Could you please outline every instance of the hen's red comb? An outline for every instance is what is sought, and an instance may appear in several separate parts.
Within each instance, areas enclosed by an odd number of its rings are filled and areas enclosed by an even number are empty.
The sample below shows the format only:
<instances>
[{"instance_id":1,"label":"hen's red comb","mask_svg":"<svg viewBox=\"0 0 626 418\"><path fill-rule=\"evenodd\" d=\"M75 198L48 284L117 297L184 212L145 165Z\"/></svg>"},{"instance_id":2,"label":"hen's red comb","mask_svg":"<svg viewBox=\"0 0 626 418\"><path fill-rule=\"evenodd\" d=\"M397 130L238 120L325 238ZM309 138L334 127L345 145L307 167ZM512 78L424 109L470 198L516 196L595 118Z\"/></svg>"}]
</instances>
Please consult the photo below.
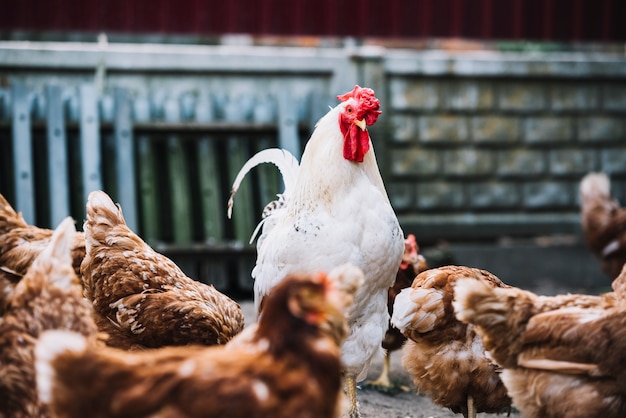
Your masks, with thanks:
<instances>
[{"instance_id":1,"label":"hen's red comb","mask_svg":"<svg viewBox=\"0 0 626 418\"><path fill-rule=\"evenodd\" d=\"M418 257L418 247L415 236L413 234L409 234L406 238L404 242L405 243L405 247L400 268L403 270L406 270L410 264L414 264L414 262Z\"/></svg>"},{"instance_id":2,"label":"hen's red comb","mask_svg":"<svg viewBox=\"0 0 626 418\"><path fill-rule=\"evenodd\" d=\"M351 98L357 100L360 104L360 109L362 113L366 115L366 121L368 125L372 125L376 120L379 114L381 114L379 100L376 98L373 90L369 88L363 88L356 84L353 90L342 95L338 95L337 99L343 102Z\"/></svg>"}]
</instances>

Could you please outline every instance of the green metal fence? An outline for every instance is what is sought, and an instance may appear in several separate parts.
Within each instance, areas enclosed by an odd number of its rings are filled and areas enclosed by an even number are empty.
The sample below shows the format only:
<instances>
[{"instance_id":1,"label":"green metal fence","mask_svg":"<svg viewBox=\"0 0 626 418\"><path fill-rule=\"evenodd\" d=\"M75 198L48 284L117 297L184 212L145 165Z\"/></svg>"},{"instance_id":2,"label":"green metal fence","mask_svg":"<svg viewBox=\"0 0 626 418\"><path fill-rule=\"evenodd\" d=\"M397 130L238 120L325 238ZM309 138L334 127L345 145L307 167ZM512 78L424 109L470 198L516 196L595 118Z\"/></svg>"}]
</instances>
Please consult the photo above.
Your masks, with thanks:
<instances>
[{"instance_id":1,"label":"green metal fence","mask_svg":"<svg viewBox=\"0 0 626 418\"><path fill-rule=\"evenodd\" d=\"M132 98L128 89L114 88L109 96L99 95L93 85L81 85L67 91L56 85L47 85L41 93L31 91L24 84L15 84L1 96L5 117L0 123L2 193L20 210L28 222L44 227L54 227L67 215L73 216L81 229L88 192L99 189L105 190L121 205L127 224L151 245L175 259L188 274L232 292L249 291L252 285L250 275L255 253L248 241L264 205L283 189L276 167L263 166L254 171L239 190L232 220L226 218L226 206L232 180L248 158L261 149L280 146L300 155L302 138L309 134L309 122L298 115L299 104L288 94L226 98L219 99L206 92L160 101Z\"/></svg>"}]
</instances>

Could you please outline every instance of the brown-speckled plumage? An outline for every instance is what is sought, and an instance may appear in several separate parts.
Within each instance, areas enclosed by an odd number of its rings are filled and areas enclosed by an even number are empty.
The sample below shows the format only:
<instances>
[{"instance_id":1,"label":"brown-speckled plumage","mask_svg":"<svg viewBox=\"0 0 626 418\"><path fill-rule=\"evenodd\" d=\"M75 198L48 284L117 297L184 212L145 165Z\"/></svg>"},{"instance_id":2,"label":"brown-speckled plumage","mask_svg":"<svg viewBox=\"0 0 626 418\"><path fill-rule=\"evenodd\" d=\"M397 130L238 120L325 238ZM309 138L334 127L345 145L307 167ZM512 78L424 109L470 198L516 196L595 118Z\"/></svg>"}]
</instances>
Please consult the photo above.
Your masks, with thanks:
<instances>
[{"instance_id":1,"label":"brown-speckled plumage","mask_svg":"<svg viewBox=\"0 0 626 418\"><path fill-rule=\"evenodd\" d=\"M75 230L72 220L68 218L59 226L57 235L50 239L49 248L41 252L23 278L15 287L13 296L7 305L5 314L0 320L0 417L13 418L35 417L39 418L50 416L47 408L39 402L35 385L34 350L35 341L43 331L53 329L71 330L93 338L96 334L97 329L91 314L91 306L82 296L82 289L70 262L70 246Z\"/></svg>"},{"instance_id":2,"label":"brown-speckled plumage","mask_svg":"<svg viewBox=\"0 0 626 418\"><path fill-rule=\"evenodd\" d=\"M346 336L345 311L358 285L357 279L362 283L362 274L359 270L350 287L339 291L326 275L292 276L279 283L267 297L263 313L243 343L209 347L190 346L128 352L110 348L95 349L66 333L48 333L37 347L37 352L49 352L46 346L56 347L57 355L37 355L38 369L43 371L39 386L49 389L52 407L59 417L69 418L140 417L171 417L290 418L339 417L342 398L340 344ZM51 367L55 372L46 373Z\"/></svg>"},{"instance_id":3,"label":"brown-speckled plumage","mask_svg":"<svg viewBox=\"0 0 626 418\"><path fill-rule=\"evenodd\" d=\"M15 273L11 270L0 267L0 317L3 316L11 299L12 299L17 284L23 276Z\"/></svg>"},{"instance_id":4,"label":"brown-speckled plumage","mask_svg":"<svg viewBox=\"0 0 626 418\"><path fill-rule=\"evenodd\" d=\"M603 272L613 279L618 275L626 261L626 208L620 207L619 203L610 196L610 180L604 173L589 173L582 180L580 186L581 208L581 222L586 242L594 255L599 259Z\"/></svg>"},{"instance_id":5,"label":"brown-speckled plumage","mask_svg":"<svg viewBox=\"0 0 626 418\"><path fill-rule=\"evenodd\" d=\"M397 295L405 288L409 288L417 275L429 268L425 258L419 253L419 249L414 234L409 234L405 240L405 251L403 255L401 266L398 270L393 286L389 289L388 296L388 311L391 318L393 311L393 304ZM390 326L383 340L382 345L388 352L400 349L406 338L397 328Z\"/></svg>"},{"instance_id":6,"label":"brown-speckled plumage","mask_svg":"<svg viewBox=\"0 0 626 418\"><path fill-rule=\"evenodd\" d=\"M20 275L24 275L35 258L49 243L54 231L50 229L41 228L26 223L21 214L16 212L6 199L0 193L0 266L7 268ZM85 254L84 234L80 232L75 232L72 247L72 264L76 273L80 278L80 266Z\"/></svg>"},{"instance_id":7,"label":"brown-speckled plumage","mask_svg":"<svg viewBox=\"0 0 626 418\"><path fill-rule=\"evenodd\" d=\"M454 284L462 277L472 277L490 287L506 287L497 277L487 271L461 266L447 266L424 271L416 277L410 289L405 289L395 300L393 322L409 338L403 349L402 365L412 377L415 384L420 391L430 396L435 403L467 416L468 412L468 396L472 397L477 412L500 412L509 408L511 402L498 375L498 367L487 358L479 336L475 332L473 327L460 322L455 318L452 302L454 295Z\"/></svg>"},{"instance_id":8,"label":"brown-speckled plumage","mask_svg":"<svg viewBox=\"0 0 626 418\"><path fill-rule=\"evenodd\" d=\"M239 305L213 287L189 278L171 260L155 251L127 227L121 211L104 192L91 192L87 205L87 219L84 224L87 252L81 268L84 276L85 295L93 303L98 327L109 334L108 345L120 348L151 348L169 345L201 344L205 345L224 344L243 329L244 317Z\"/></svg>"},{"instance_id":9,"label":"brown-speckled plumage","mask_svg":"<svg viewBox=\"0 0 626 418\"><path fill-rule=\"evenodd\" d=\"M457 284L455 307L460 320L474 324L494 360L503 367L502 378L516 406L526 418L574 418L593 417L614 418L626 416L626 306L624 302L623 285L626 280L626 269L614 282L614 292L602 296L574 295L540 296L518 288L496 289L475 281L461 281Z\"/></svg>"}]
</instances>

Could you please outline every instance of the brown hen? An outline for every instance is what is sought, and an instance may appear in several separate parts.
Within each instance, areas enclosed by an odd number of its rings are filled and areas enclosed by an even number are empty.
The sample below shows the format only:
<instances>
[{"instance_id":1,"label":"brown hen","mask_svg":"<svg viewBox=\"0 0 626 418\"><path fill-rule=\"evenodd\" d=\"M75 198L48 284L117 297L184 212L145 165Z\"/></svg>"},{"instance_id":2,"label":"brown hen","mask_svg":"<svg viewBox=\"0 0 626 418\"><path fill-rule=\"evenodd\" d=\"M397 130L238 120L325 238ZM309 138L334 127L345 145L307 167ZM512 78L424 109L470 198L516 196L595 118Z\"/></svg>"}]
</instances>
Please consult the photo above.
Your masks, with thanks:
<instances>
[{"instance_id":1,"label":"brown hen","mask_svg":"<svg viewBox=\"0 0 626 418\"><path fill-rule=\"evenodd\" d=\"M466 279L458 282L455 289L456 297L454 304L459 320L473 324L494 361L503 367L501 377L515 405L526 418L580 418L593 417L614 418L626 416L626 311L625 298L626 268L612 284L615 291L601 296L575 295L539 296L531 292L515 288L494 288L476 280Z\"/></svg>"},{"instance_id":2,"label":"brown hen","mask_svg":"<svg viewBox=\"0 0 626 418\"><path fill-rule=\"evenodd\" d=\"M23 276L33 261L49 243L54 231L27 224L20 213L16 212L6 199L0 193L0 267L6 269L18 276ZM85 254L84 234L75 231L71 246L72 264L76 272L80 277L80 266Z\"/></svg>"},{"instance_id":3,"label":"brown hen","mask_svg":"<svg viewBox=\"0 0 626 418\"><path fill-rule=\"evenodd\" d=\"M410 287L416 275L428 269L428 265L423 255L419 254L419 248L414 235L410 233L405 240L405 247L402 262L399 268L393 285L388 292L388 300L387 304L390 318L393 312L393 306L396 296L405 288ZM370 386L382 391L393 391L396 387L389 378L390 366L390 357L392 352L400 349L406 340L406 337L396 328L390 325L382 342L382 346L385 352L381 374L374 380L367 383Z\"/></svg>"},{"instance_id":4,"label":"brown hen","mask_svg":"<svg viewBox=\"0 0 626 418\"><path fill-rule=\"evenodd\" d=\"M255 326L249 328L245 343L211 347L189 346L130 352L109 348L94 348L77 335L59 331L46 333L36 348L38 383L41 398L50 402L52 410L60 417L70 418L137 417L168 417L293 418L339 417L341 411L342 389L340 346L347 333L345 312L363 278L362 272L353 266L343 266L339 281L330 274L290 275L275 287L266 298L263 312Z\"/></svg>"},{"instance_id":5,"label":"brown hen","mask_svg":"<svg viewBox=\"0 0 626 418\"><path fill-rule=\"evenodd\" d=\"M0 317L3 316L11 299L12 299L17 283L21 280L22 276L7 268L0 267Z\"/></svg>"},{"instance_id":6,"label":"brown hen","mask_svg":"<svg viewBox=\"0 0 626 418\"><path fill-rule=\"evenodd\" d=\"M36 340L44 330L61 329L74 331L93 339L97 330L91 314L91 306L82 296L82 288L71 264L70 249L74 242L75 232L74 221L68 217L59 226L47 245L34 260L22 280L15 286L12 297L7 305L5 314L0 321L0 417L12 418L39 417L49 417L49 412L45 405L41 404L37 395L34 359L34 348Z\"/></svg>"},{"instance_id":7,"label":"brown hen","mask_svg":"<svg viewBox=\"0 0 626 418\"><path fill-rule=\"evenodd\" d=\"M155 251L138 236L127 227L121 211L104 191L96 191L89 194L87 205L87 218L84 224L86 243L86 255L81 267L83 273L86 297L93 303L96 321L99 328L109 334L108 345L120 348L153 348L168 345L200 344L205 345L224 344L243 329L244 317L239 305L213 287L187 277L178 266L165 256Z\"/></svg>"},{"instance_id":8,"label":"brown hen","mask_svg":"<svg viewBox=\"0 0 626 418\"><path fill-rule=\"evenodd\" d=\"M613 279L619 274L626 260L626 208L620 207L619 203L611 197L609 178L603 173L589 173L582 180L580 186L581 208L581 217L582 227L587 244L595 256L599 259L603 272Z\"/></svg>"},{"instance_id":9,"label":"brown hen","mask_svg":"<svg viewBox=\"0 0 626 418\"><path fill-rule=\"evenodd\" d=\"M411 287L403 290L396 298L392 322L408 339L403 348L402 365L411 376L418 390L426 394L438 405L449 408L456 413L462 413L464 417L475 417L477 412L499 413L510 407L511 401L504 386L500 380L498 367L488 359L480 338L476 333L474 327L458 321L455 317L452 302L454 295L454 285L460 278L471 277L490 288L507 287L497 277L487 271L461 266L447 266L424 271L415 278Z\"/></svg>"}]
</instances>

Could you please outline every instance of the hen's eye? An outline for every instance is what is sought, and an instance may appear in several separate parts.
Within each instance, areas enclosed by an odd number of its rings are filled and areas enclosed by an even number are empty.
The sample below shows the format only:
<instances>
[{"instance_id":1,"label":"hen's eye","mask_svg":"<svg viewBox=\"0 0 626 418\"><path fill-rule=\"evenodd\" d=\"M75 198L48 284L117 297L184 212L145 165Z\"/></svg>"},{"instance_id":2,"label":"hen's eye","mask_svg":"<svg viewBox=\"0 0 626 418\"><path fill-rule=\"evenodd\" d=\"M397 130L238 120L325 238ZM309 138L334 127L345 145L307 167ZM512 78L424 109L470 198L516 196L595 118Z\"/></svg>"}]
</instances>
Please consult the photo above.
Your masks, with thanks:
<instances>
[{"instance_id":1,"label":"hen's eye","mask_svg":"<svg viewBox=\"0 0 626 418\"><path fill-rule=\"evenodd\" d=\"M353 112L353 108L350 106L346 107L346 109L347 113L351 113Z\"/></svg>"}]
</instances>

